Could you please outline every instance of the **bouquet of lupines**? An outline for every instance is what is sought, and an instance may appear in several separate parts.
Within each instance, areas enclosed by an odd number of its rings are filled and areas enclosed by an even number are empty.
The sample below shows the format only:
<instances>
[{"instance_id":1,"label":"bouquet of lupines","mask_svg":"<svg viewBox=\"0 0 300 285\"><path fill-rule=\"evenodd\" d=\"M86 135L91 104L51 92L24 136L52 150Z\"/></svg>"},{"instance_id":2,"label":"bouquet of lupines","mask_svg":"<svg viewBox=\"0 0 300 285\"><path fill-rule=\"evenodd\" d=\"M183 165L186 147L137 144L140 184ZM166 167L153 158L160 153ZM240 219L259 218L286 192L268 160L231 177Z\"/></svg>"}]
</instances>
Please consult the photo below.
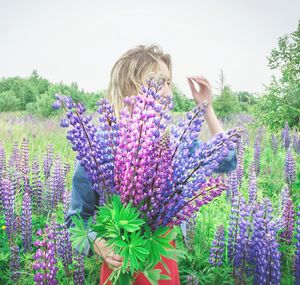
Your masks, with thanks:
<instances>
[{"instance_id":1,"label":"bouquet of lupines","mask_svg":"<svg viewBox=\"0 0 300 285\"><path fill-rule=\"evenodd\" d=\"M170 96L163 99L158 93L161 85L150 79L138 95L124 98L125 107L121 111L118 123L111 104L105 99L100 100L97 112L99 117L96 124L91 116L85 114L86 110L82 103L75 104L70 97L57 95L53 107L58 108L64 107L67 116L61 120L61 126L69 128L67 136L77 154L77 158L87 173L93 188L99 195L100 199L95 223L90 219L87 226L83 223L82 217L73 217L75 228L70 229L74 246L82 247L90 229L98 233L99 237L106 239L115 252L123 257L122 268L113 271L110 277L114 284L129 284L138 272L142 272L152 284L157 284L158 280L169 278L160 273L160 269L153 269L158 262L162 262L161 256L176 259L179 253L169 242L175 238L174 226L188 219L202 206L221 194L226 187L225 182L221 176L213 177L213 173L220 163L235 146L241 135L241 129L237 128L217 135L197 148L193 155L188 155L201 131L208 102L196 106L193 111L186 114L186 119L179 122L177 126L171 124L170 110L174 107Z\"/></svg>"}]
</instances>

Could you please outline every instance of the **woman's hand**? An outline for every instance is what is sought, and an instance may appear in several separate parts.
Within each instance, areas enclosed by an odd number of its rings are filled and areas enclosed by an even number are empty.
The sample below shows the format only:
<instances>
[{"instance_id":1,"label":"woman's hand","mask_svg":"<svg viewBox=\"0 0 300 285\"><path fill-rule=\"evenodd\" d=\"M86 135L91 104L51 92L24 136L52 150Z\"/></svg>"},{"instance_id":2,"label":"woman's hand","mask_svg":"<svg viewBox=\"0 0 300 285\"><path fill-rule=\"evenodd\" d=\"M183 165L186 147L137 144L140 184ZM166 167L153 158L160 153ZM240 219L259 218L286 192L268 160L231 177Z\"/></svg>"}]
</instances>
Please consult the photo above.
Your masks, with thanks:
<instances>
[{"instance_id":1,"label":"woman's hand","mask_svg":"<svg viewBox=\"0 0 300 285\"><path fill-rule=\"evenodd\" d=\"M98 238L94 241L94 249L97 255L98 255L103 258L106 263L113 269L122 266L122 257L119 255L115 254L111 247L107 245L106 241L104 239Z\"/></svg>"},{"instance_id":2,"label":"woman's hand","mask_svg":"<svg viewBox=\"0 0 300 285\"><path fill-rule=\"evenodd\" d=\"M205 100L207 100L210 105L212 102L212 89L210 84L206 78L202 76L196 76L194 77L187 77L188 82L190 86L192 93L192 94L197 105L198 105L204 101ZM200 91L196 90L195 85L194 87L194 82L197 83L200 88Z\"/></svg>"}]
</instances>

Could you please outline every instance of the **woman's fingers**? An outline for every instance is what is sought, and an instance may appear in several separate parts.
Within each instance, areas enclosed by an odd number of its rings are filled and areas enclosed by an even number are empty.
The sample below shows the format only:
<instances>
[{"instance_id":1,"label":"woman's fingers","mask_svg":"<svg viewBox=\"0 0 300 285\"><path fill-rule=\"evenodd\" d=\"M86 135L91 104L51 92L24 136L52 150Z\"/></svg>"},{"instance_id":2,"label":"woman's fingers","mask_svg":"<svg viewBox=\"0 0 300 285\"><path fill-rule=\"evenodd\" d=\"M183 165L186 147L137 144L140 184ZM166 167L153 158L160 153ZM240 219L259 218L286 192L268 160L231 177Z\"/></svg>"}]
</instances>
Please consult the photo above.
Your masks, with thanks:
<instances>
[{"instance_id":1,"label":"woman's fingers","mask_svg":"<svg viewBox=\"0 0 300 285\"><path fill-rule=\"evenodd\" d=\"M122 260L123 260L121 256L116 254L114 254L113 253L112 258L117 261L122 262Z\"/></svg>"},{"instance_id":2,"label":"woman's fingers","mask_svg":"<svg viewBox=\"0 0 300 285\"><path fill-rule=\"evenodd\" d=\"M114 268L118 268L118 267L122 266L122 262L115 260L113 257L109 256L108 256L105 261L112 267Z\"/></svg>"},{"instance_id":3,"label":"woman's fingers","mask_svg":"<svg viewBox=\"0 0 300 285\"><path fill-rule=\"evenodd\" d=\"M198 77L189 77L192 79L200 85L202 84L206 86L205 87L209 88L210 89L211 89L211 85L210 84L206 78L201 76L196 76Z\"/></svg>"},{"instance_id":4,"label":"woman's fingers","mask_svg":"<svg viewBox=\"0 0 300 285\"><path fill-rule=\"evenodd\" d=\"M105 262L106 260L106 263L110 265L112 267L117 268L121 266L122 266L122 257L120 261L120 259L116 254L115 256L111 255L109 256L107 256Z\"/></svg>"},{"instance_id":5,"label":"woman's fingers","mask_svg":"<svg viewBox=\"0 0 300 285\"><path fill-rule=\"evenodd\" d=\"M192 81L188 76L187 80L188 78L188 82L193 93L196 93L197 92L193 83Z\"/></svg>"}]
</instances>

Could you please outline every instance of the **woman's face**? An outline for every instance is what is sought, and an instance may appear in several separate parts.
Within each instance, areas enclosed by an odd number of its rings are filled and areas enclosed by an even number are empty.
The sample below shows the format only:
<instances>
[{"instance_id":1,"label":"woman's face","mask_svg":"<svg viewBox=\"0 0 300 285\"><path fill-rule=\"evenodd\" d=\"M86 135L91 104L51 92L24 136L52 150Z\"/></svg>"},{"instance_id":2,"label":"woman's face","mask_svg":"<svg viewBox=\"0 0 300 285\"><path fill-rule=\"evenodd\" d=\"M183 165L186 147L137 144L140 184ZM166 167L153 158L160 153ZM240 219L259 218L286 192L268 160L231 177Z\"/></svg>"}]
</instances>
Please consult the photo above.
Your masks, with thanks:
<instances>
[{"instance_id":1,"label":"woman's face","mask_svg":"<svg viewBox=\"0 0 300 285\"><path fill-rule=\"evenodd\" d=\"M165 97L169 95L172 95L171 87L171 83L172 81L170 72L167 66L163 61L159 61L160 67L159 75L162 77L163 83L162 87L158 92L161 96Z\"/></svg>"}]
</instances>

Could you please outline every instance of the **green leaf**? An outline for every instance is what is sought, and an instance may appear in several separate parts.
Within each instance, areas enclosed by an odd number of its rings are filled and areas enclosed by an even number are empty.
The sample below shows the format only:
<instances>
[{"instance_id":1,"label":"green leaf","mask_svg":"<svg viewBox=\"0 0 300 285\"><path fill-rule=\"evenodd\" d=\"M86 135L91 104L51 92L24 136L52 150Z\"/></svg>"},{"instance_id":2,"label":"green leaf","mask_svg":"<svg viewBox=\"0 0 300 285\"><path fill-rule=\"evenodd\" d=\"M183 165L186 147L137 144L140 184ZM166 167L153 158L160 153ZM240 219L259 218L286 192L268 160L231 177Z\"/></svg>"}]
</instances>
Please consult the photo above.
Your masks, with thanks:
<instances>
[{"instance_id":1,"label":"green leaf","mask_svg":"<svg viewBox=\"0 0 300 285\"><path fill-rule=\"evenodd\" d=\"M71 234L70 241L71 239L72 245L73 247L78 249L79 252L82 252L85 245L89 243L91 243L91 241L88 235L92 221L92 217L91 216L88 220L87 224L86 226L83 219L78 213L72 217L71 218L75 225L75 226L70 228L69 231Z\"/></svg>"}]
</instances>

